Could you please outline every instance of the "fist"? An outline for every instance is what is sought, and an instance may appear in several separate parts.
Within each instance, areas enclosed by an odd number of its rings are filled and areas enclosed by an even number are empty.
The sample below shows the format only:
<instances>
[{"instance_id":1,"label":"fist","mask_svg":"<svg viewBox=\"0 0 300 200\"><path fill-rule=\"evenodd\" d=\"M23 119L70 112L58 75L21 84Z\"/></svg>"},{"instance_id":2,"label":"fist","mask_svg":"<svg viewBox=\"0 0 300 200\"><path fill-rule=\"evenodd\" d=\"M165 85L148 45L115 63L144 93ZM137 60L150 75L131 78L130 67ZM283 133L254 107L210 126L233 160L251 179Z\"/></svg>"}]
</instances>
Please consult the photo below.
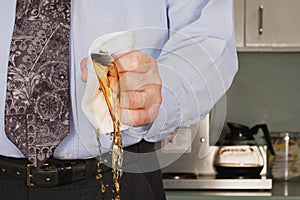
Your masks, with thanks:
<instances>
[{"instance_id":1,"label":"fist","mask_svg":"<svg viewBox=\"0 0 300 200\"><path fill-rule=\"evenodd\" d=\"M162 86L162 82L158 70L158 66L156 60L150 56L138 51L132 51L115 58L114 64L116 64L120 77L120 83L122 90L123 97L122 108L123 119L122 121L124 124L136 126L145 125L150 123L156 118L162 101L161 90ZM81 61L80 65L82 73L81 79L85 82L87 81L87 58L85 58Z\"/></svg>"}]
</instances>

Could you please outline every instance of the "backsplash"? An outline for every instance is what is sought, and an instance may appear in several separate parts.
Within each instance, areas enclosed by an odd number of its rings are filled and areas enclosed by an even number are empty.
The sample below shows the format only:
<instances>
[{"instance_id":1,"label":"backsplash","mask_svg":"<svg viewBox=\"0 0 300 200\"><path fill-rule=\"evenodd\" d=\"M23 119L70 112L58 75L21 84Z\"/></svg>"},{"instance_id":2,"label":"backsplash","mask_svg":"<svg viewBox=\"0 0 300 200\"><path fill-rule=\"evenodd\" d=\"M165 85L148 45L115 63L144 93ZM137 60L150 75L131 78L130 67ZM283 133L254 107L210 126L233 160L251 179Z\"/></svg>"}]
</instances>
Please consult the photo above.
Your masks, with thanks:
<instances>
[{"instance_id":1,"label":"backsplash","mask_svg":"<svg viewBox=\"0 0 300 200\"><path fill-rule=\"evenodd\" d=\"M277 52L276 53L270 52L266 53L256 52L238 52L239 62L239 71L233 83L226 96L227 106L226 121L236 122L251 126L258 123L267 123L271 132L283 131L300 132L300 52L287 53Z\"/></svg>"}]
</instances>

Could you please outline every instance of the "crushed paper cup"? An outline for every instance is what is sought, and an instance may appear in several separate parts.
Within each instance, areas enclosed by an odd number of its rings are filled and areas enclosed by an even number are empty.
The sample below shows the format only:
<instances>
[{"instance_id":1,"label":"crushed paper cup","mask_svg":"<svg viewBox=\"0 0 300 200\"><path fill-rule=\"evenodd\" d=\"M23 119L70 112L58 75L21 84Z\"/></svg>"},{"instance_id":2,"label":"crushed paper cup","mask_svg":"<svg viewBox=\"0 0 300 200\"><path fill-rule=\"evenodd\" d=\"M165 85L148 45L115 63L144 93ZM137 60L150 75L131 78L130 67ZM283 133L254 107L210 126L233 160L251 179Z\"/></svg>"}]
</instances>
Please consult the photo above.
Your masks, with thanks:
<instances>
[{"instance_id":1,"label":"crushed paper cup","mask_svg":"<svg viewBox=\"0 0 300 200\"><path fill-rule=\"evenodd\" d=\"M134 50L135 42L135 36L133 32L124 31L126 32L116 32L104 35L98 38L94 41L90 47L88 54L88 60L87 64L88 70L88 77L84 94L81 105L83 111L86 116L95 129L95 130L100 131L101 134L105 134L113 132L113 125L109 110L104 97L103 93L99 90L100 84L96 75L93 64L91 58L91 53L98 53L101 51L106 52L113 57ZM120 130L125 130L130 127L126 125L122 125Z\"/></svg>"}]
</instances>

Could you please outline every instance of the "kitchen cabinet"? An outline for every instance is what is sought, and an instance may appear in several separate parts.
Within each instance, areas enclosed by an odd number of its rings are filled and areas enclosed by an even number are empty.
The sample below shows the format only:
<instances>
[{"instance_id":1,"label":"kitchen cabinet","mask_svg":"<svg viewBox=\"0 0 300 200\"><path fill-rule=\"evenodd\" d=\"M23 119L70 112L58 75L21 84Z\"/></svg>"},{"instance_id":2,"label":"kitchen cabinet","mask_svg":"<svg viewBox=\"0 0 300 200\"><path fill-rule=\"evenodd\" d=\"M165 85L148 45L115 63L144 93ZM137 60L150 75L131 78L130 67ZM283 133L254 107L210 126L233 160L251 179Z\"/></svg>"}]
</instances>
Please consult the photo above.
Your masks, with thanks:
<instances>
[{"instance_id":1,"label":"kitchen cabinet","mask_svg":"<svg viewBox=\"0 0 300 200\"><path fill-rule=\"evenodd\" d=\"M237 47L239 51L300 51L300 11L299 13L300 4L300 0L235 0L234 4L235 8L235 28Z\"/></svg>"},{"instance_id":2,"label":"kitchen cabinet","mask_svg":"<svg viewBox=\"0 0 300 200\"><path fill-rule=\"evenodd\" d=\"M235 28L235 32L236 44L237 48L240 48L244 47L244 26L245 8L244 10L245 1L243 0L235 0L234 3L234 13L235 17L234 18Z\"/></svg>"}]
</instances>

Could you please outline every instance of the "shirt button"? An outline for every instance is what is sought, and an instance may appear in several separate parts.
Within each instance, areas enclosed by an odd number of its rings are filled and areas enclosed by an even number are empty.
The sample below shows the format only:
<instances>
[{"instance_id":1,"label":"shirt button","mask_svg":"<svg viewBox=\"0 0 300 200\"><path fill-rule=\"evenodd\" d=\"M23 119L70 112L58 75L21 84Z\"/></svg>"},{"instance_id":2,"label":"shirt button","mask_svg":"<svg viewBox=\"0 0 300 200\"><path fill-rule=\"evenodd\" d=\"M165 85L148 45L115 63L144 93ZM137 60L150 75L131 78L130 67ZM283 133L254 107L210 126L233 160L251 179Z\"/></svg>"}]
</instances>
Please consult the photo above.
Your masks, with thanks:
<instances>
[{"instance_id":1,"label":"shirt button","mask_svg":"<svg viewBox=\"0 0 300 200\"><path fill-rule=\"evenodd\" d=\"M67 152L63 152L62 155L63 158L68 158L69 157L69 153Z\"/></svg>"}]
</instances>

